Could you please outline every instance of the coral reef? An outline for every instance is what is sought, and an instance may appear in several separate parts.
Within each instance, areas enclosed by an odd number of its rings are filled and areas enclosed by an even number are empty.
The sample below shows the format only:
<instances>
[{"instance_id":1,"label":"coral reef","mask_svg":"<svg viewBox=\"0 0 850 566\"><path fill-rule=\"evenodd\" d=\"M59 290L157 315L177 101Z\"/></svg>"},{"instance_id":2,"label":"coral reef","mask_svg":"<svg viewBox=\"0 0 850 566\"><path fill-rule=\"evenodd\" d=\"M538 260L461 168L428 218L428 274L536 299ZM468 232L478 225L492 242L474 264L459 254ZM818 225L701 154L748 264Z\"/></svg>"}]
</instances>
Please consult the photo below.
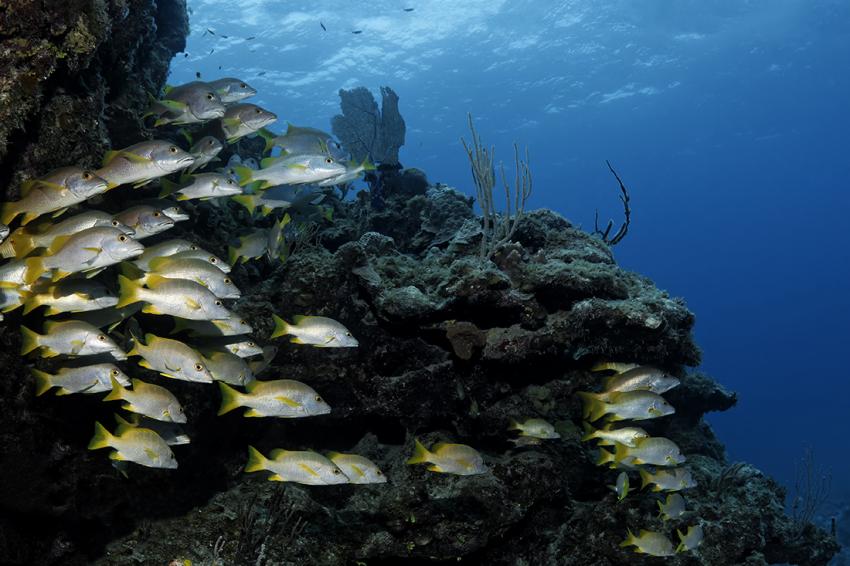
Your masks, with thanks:
<instances>
[{"instance_id":1,"label":"coral reef","mask_svg":"<svg viewBox=\"0 0 850 566\"><path fill-rule=\"evenodd\" d=\"M311 242L302 242L284 264L257 262L234 267L231 277L244 294L234 308L252 323L260 344L271 334L272 313L327 315L344 323L360 341L359 349L311 349L281 341L268 375L310 382L334 411L305 421L246 419L234 413L217 418L218 398L182 382L172 384L191 416L187 429L193 443L181 448L179 470L127 469L125 478L101 456L85 451L93 420L111 420L111 408L95 398L34 397L32 378L19 354L18 313L0 324L0 365L6 374L0 387L0 564L165 564L186 558L196 564L431 564L448 563L602 565L655 563L618 546L628 528L661 528L654 496L646 490L619 501L606 487L616 476L594 467L595 452L580 442L581 404L574 393L598 389L599 379L588 371L599 360L622 360L658 366L679 377L683 384L667 395L677 414L645 425L651 434L671 438L683 449L698 486L688 492L688 513L664 527L683 527L700 517L706 538L699 551L670 558L671 564L754 565L783 562L824 566L838 549L830 535L810 525L801 530L783 511L784 491L751 465L729 466L721 444L701 417L733 406L736 398L707 376L687 371L701 360L691 332L695 319L682 300L668 296L648 279L617 267L609 247L550 210L527 211L517 225L510 243L495 251L491 262L478 259L483 229L468 198L446 186L431 186L422 172L403 169L383 182L383 207L375 210L368 195L349 202L334 201L334 214ZM6 143L0 150L7 182L75 160L92 162L112 140L116 146L144 137L140 117L146 92L159 90L170 53L180 48L186 23L183 3L160 0L157 4L78 4L60 14L42 13L24 29L2 20L0 37L42 45L39 57L17 59L16 74L54 77L29 83L33 90L0 99ZM248 443L262 450L282 446L358 452L376 462L389 478L387 485L312 487L274 484L243 472ZM219 257L246 223L246 212L237 204L186 203L190 218L168 234L198 241ZM466 477L449 476L406 465L415 436L428 445L438 440L466 443L482 451L491 473ZM554 424L562 439L518 449L506 441L509 417L539 416ZM65 60L52 50L72 45L85 52ZM64 138L55 126L71 125Z\"/></svg>"}]
</instances>

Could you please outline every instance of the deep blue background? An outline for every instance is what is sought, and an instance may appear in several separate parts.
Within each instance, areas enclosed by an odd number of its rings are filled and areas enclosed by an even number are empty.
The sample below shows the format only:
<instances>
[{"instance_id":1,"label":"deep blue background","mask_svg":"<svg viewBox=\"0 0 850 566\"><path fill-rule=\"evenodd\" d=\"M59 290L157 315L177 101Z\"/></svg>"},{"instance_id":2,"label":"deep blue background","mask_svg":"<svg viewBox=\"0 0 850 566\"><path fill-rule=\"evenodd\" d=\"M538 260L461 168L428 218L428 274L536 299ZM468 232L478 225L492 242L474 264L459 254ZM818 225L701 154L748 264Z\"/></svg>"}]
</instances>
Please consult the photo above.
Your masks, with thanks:
<instances>
[{"instance_id":1,"label":"deep blue background","mask_svg":"<svg viewBox=\"0 0 850 566\"><path fill-rule=\"evenodd\" d=\"M747 459L786 483L793 479L795 463L808 444L836 476L835 491L847 490L841 477L850 477L848 343L850 244L850 2L839 0L698 0L604 1L468 0L461 9L452 1L284 3L260 0L237 3L218 0L190 0L192 29L186 56L177 55L170 81L175 84L201 77L240 76L262 92L253 100L280 114L277 130L288 122L325 128L338 107L339 87L390 85L399 93L409 131L401 162L427 170L430 179L471 191L469 168L458 138L466 133L466 111L474 113L482 138L509 159L513 140L530 147L536 186L531 205L554 209L590 229L595 209L618 220L621 214L615 185L603 163L610 158L632 190L633 229L615 252L621 265L652 277L660 287L685 298L697 317L696 337L704 351L703 369L740 394L739 407L710 419L733 459Z\"/></svg>"}]
</instances>

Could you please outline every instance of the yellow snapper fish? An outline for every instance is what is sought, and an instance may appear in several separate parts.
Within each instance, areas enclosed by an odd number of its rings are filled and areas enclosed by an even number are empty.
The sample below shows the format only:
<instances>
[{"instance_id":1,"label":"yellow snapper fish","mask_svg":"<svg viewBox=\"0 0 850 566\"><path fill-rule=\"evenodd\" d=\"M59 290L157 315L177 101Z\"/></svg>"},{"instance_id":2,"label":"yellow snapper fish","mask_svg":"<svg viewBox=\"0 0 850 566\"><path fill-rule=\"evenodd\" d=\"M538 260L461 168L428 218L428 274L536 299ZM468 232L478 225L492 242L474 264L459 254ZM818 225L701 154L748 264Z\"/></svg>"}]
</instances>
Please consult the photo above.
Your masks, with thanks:
<instances>
[{"instance_id":1,"label":"yellow snapper fish","mask_svg":"<svg viewBox=\"0 0 850 566\"><path fill-rule=\"evenodd\" d=\"M676 468L668 470L658 470L652 473L645 470L638 470L642 481L641 490L650 485L654 486L652 491L656 492L665 491L669 491L673 492L694 487L697 485L689 469L685 468Z\"/></svg>"},{"instance_id":2,"label":"yellow snapper fish","mask_svg":"<svg viewBox=\"0 0 850 566\"><path fill-rule=\"evenodd\" d=\"M591 372L613 371L616 373L621 373L639 367L640 364L619 362L600 362L591 367Z\"/></svg>"},{"instance_id":3,"label":"yellow snapper fish","mask_svg":"<svg viewBox=\"0 0 850 566\"><path fill-rule=\"evenodd\" d=\"M42 357L54 357L58 355L87 356L107 353L117 360L124 360L128 357L109 336L87 322L76 320L48 321L44 323L45 334L40 335L21 325L22 340L21 355L25 355L40 348Z\"/></svg>"},{"instance_id":4,"label":"yellow snapper fish","mask_svg":"<svg viewBox=\"0 0 850 566\"><path fill-rule=\"evenodd\" d=\"M189 153L194 159L193 165L187 169L187 173L192 173L197 170L218 159L217 156L223 150L224 146L218 139L213 136L204 136L190 147Z\"/></svg>"},{"instance_id":5,"label":"yellow snapper fish","mask_svg":"<svg viewBox=\"0 0 850 566\"><path fill-rule=\"evenodd\" d=\"M240 357L230 352L218 351L204 353L204 358L205 364L214 380L219 381L233 385L244 386L254 380L254 376L248 364Z\"/></svg>"},{"instance_id":6,"label":"yellow snapper fish","mask_svg":"<svg viewBox=\"0 0 850 566\"><path fill-rule=\"evenodd\" d=\"M48 307L44 314L50 316L66 312L75 313L102 309L115 306L119 300L101 283L88 279L64 279L40 291L34 291L25 304L24 314L42 306Z\"/></svg>"},{"instance_id":7,"label":"yellow snapper fish","mask_svg":"<svg viewBox=\"0 0 850 566\"><path fill-rule=\"evenodd\" d=\"M230 273L231 270L231 266L220 258L202 249L196 250L187 250L175 253L168 257L176 260L179 259L201 259L208 262L225 273Z\"/></svg>"},{"instance_id":8,"label":"yellow snapper fish","mask_svg":"<svg viewBox=\"0 0 850 566\"><path fill-rule=\"evenodd\" d=\"M229 276L207 260L192 258L159 257L149 261L149 274L169 279L179 279L193 281L206 287L217 297L221 299L239 299L242 293L233 283ZM147 283L149 277L143 273L138 278L143 283Z\"/></svg>"},{"instance_id":9,"label":"yellow snapper fish","mask_svg":"<svg viewBox=\"0 0 850 566\"><path fill-rule=\"evenodd\" d=\"M26 290L24 286L14 287L5 287L0 284L0 312L5 313L10 312L24 305L31 294ZM0 315L0 320L3 320L2 315Z\"/></svg>"},{"instance_id":10,"label":"yellow snapper fish","mask_svg":"<svg viewBox=\"0 0 850 566\"><path fill-rule=\"evenodd\" d=\"M142 245L118 228L108 227L97 227L88 229L70 236L56 237L47 251L47 255L27 258L25 262L27 267L26 281L31 284L48 271L52 272L52 280L56 281L77 272L98 273L104 268L141 254L144 249Z\"/></svg>"},{"instance_id":11,"label":"yellow snapper fish","mask_svg":"<svg viewBox=\"0 0 850 566\"><path fill-rule=\"evenodd\" d=\"M178 86L165 88L165 97L159 100L152 100L151 105L145 116L154 115L158 117L153 126L157 127L169 124L181 125L201 123L222 117L225 111L225 107L217 93L206 83L199 81L195 81Z\"/></svg>"},{"instance_id":12,"label":"yellow snapper fish","mask_svg":"<svg viewBox=\"0 0 850 566\"><path fill-rule=\"evenodd\" d=\"M189 444L191 441L189 436L184 432L182 427L176 423L156 420L137 413L133 413L126 419L116 414L114 415L117 426L116 433L131 428L143 428L152 430L158 434L169 446Z\"/></svg>"},{"instance_id":13,"label":"yellow snapper fish","mask_svg":"<svg viewBox=\"0 0 850 566\"><path fill-rule=\"evenodd\" d=\"M202 355L191 347L180 341L159 337L152 334L145 334L145 344L134 338L133 347L127 355L131 356L139 356L143 358L138 365L158 372L163 376L185 381L204 383L210 383L214 380Z\"/></svg>"},{"instance_id":14,"label":"yellow snapper fish","mask_svg":"<svg viewBox=\"0 0 850 566\"><path fill-rule=\"evenodd\" d=\"M585 433L581 440L583 441L598 440L597 446L615 446L619 444L631 447L636 447L638 441L642 439L649 438L650 435L643 429L638 427L631 427L613 428L611 424L607 424L600 429L596 429L589 424L585 422L584 427Z\"/></svg>"},{"instance_id":15,"label":"yellow snapper fish","mask_svg":"<svg viewBox=\"0 0 850 566\"><path fill-rule=\"evenodd\" d=\"M235 315L228 319L207 321L189 320L178 318L175 319L175 325L171 333L187 332L193 336L209 337L227 337L253 333L253 328L248 324L246 320Z\"/></svg>"},{"instance_id":16,"label":"yellow snapper fish","mask_svg":"<svg viewBox=\"0 0 850 566\"><path fill-rule=\"evenodd\" d=\"M519 431L520 436L526 436L541 439L556 439L561 438L560 434L555 431L554 426L543 419L535 418L528 418L521 422L511 419L508 430L515 430Z\"/></svg>"},{"instance_id":17,"label":"yellow snapper fish","mask_svg":"<svg viewBox=\"0 0 850 566\"><path fill-rule=\"evenodd\" d=\"M226 77L207 82L208 86L218 95L224 104L232 104L257 94L256 90L244 81L237 78Z\"/></svg>"},{"instance_id":18,"label":"yellow snapper fish","mask_svg":"<svg viewBox=\"0 0 850 566\"><path fill-rule=\"evenodd\" d=\"M636 537L629 529L627 532L627 538L619 544L622 547L635 546L635 552L652 556L661 557L673 556L675 553L672 542L663 534L642 529Z\"/></svg>"},{"instance_id":19,"label":"yellow snapper fish","mask_svg":"<svg viewBox=\"0 0 850 566\"><path fill-rule=\"evenodd\" d=\"M651 437L637 441L637 446L633 448L620 444L616 445L615 452L611 461L618 462L627 460L630 465L637 466L641 465L674 466L686 462L686 457L682 455L678 446L671 440L661 437ZM610 453L603 451L606 455Z\"/></svg>"},{"instance_id":20,"label":"yellow snapper fish","mask_svg":"<svg viewBox=\"0 0 850 566\"><path fill-rule=\"evenodd\" d=\"M173 316L191 320L226 320L234 316L223 304L222 300L217 297L206 287L196 282L180 279L170 279L154 274L150 274L145 277L146 289L139 280L132 280L122 275L118 275L119 283L119 300L115 307L121 308L136 302L146 303L142 309L144 313Z\"/></svg>"},{"instance_id":21,"label":"yellow snapper fish","mask_svg":"<svg viewBox=\"0 0 850 566\"><path fill-rule=\"evenodd\" d=\"M93 394L112 390L112 378L125 386L130 386L130 378L112 363L102 363L80 367L65 367L60 369L54 374L35 369L30 370L36 381L36 396L40 396L54 387L59 387L55 395L66 395L78 393Z\"/></svg>"},{"instance_id":22,"label":"yellow snapper fish","mask_svg":"<svg viewBox=\"0 0 850 566\"><path fill-rule=\"evenodd\" d=\"M136 205L116 215L116 219L133 229L135 233L134 238L140 240L158 234L171 228L175 225L175 221L162 210L153 206L145 205Z\"/></svg>"},{"instance_id":23,"label":"yellow snapper fish","mask_svg":"<svg viewBox=\"0 0 850 566\"><path fill-rule=\"evenodd\" d=\"M335 452L328 452L326 456L341 469L351 484L378 484L387 482L387 478L379 468L369 459L356 454L346 454Z\"/></svg>"},{"instance_id":24,"label":"yellow snapper fish","mask_svg":"<svg viewBox=\"0 0 850 566\"><path fill-rule=\"evenodd\" d=\"M481 454L469 446L461 444L439 443L435 444L430 452L418 440L414 438L414 451L412 456L407 460L407 464L429 463L428 471L458 475L473 475L487 473L488 470L483 461Z\"/></svg>"},{"instance_id":25,"label":"yellow snapper fish","mask_svg":"<svg viewBox=\"0 0 850 566\"><path fill-rule=\"evenodd\" d=\"M262 216L267 216L275 210L280 209L285 210L289 208L293 205L292 201L285 198L275 198L269 195L267 190L265 193L245 194L234 196L232 200L245 207L252 216L258 207L260 209Z\"/></svg>"},{"instance_id":26,"label":"yellow snapper fish","mask_svg":"<svg viewBox=\"0 0 850 566\"><path fill-rule=\"evenodd\" d=\"M607 415L609 421L632 420L644 420L657 418L672 414L676 411L664 398L657 394L649 391L630 391L621 393L601 394L578 392L585 404L583 417L589 422L593 422Z\"/></svg>"},{"instance_id":27,"label":"yellow snapper fish","mask_svg":"<svg viewBox=\"0 0 850 566\"><path fill-rule=\"evenodd\" d=\"M687 533L683 533L681 530L677 529L677 534L680 540L680 542L676 550L677 553L681 552L692 551L701 545L704 539L704 533L701 525L688 526Z\"/></svg>"},{"instance_id":28,"label":"yellow snapper fish","mask_svg":"<svg viewBox=\"0 0 850 566\"><path fill-rule=\"evenodd\" d=\"M102 168L94 172L100 177L107 181L110 188L126 184L132 184L136 187L142 186L157 178L165 176L193 165L194 158L188 153L170 142L159 140L150 140L141 142L120 150L107 152L103 162Z\"/></svg>"},{"instance_id":29,"label":"yellow snapper fish","mask_svg":"<svg viewBox=\"0 0 850 566\"><path fill-rule=\"evenodd\" d=\"M288 249L282 249L284 241L284 229L289 223L291 219L290 214L285 214L282 218L275 222L268 232L268 237L266 247L266 256L270 262L279 259L284 262L289 254Z\"/></svg>"},{"instance_id":30,"label":"yellow snapper fish","mask_svg":"<svg viewBox=\"0 0 850 566\"><path fill-rule=\"evenodd\" d=\"M147 383L137 379L132 379L132 390L124 388L119 381L112 379L112 391L102 400L105 402L117 400L124 401L122 408L128 411L146 416L156 420L178 423L186 423L187 419L183 408L175 396L169 391L163 387Z\"/></svg>"},{"instance_id":31,"label":"yellow snapper fish","mask_svg":"<svg viewBox=\"0 0 850 566\"><path fill-rule=\"evenodd\" d=\"M261 170L252 170L243 166L233 166L234 171L238 177L240 185L244 186L259 181L258 188L263 189L280 185L292 185L310 183L315 183L346 174L346 167L332 157L325 155L293 155L274 158L266 158L261 161Z\"/></svg>"},{"instance_id":32,"label":"yellow snapper fish","mask_svg":"<svg viewBox=\"0 0 850 566\"><path fill-rule=\"evenodd\" d=\"M657 394L662 394L681 384L678 379L667 375L662 371L649 366L640 366L616 375L605 378L603 382L605 390L600 398L604 399L613 393L635 391L650 391Z\"/></svg>"},{"instance_id":33,"label":"yellow snapper fish","mask_svg":"<svg viewBox=\"0 0 850 566\"><path fill-rule=\"evenodd\" d=\"M0 265L0 288L11 289L24 287L24 290L29 290L29 285L33 282L27 283L28 268L25 260L13 260Z\"/></svg>"},{"instance_id":34,"label":"yellow snapper fish","mask_svg":"<svg viewBox=\"0 0 850 566\"><path fill-rule=\"evenodd\" d=\"M222 401L218 415L223 415L239 407L249 407L244 413L244 417L261 417L298 418L314 416L331 413L331 408L314 389L303 383L292 380L274 380L272 381L253 381L246 384L246 393L242 393L220 382Z\"/></svg>"},{"instance_id":35,"label":"yellow snapper fish","mask_svg":"<svg viewBox=\"0 0 850 566\"><path fill-rule=\"evenodd\" d=\"M665 502L657 501L659 508L659 516L665 521L675 519L681 516L685 513L685 499L678 493L668 494Z\"/></svg>"},{"instance_id":36,"label":"yellow snapper fish","mask_svg":"<svg viewBox=\"0 0 850 566\"><path fill-rule=\"evenodd\" d=\"M611 489L617 494L618 501L622 501L628 495L630 488L630 483L628 474L624 471L618 475L615 485L607 486Z\"/></svg>"},{"instance_id":37,"label":"yellow snapper fish","mask_svg":"<svg viewBox=\"0 0 850 566\"><path fill-rule=\"evenodd\" d=\"M141 310L142 304L138 303L119 309L113 307L92 311L86 311L73 314L74 319L85 321L98 328L107 328L110 333L122 322Z\"/></svg>"},{"instance_id":38,"label":"yellow snapper fish","mask_svg":"<svg viewBox=\"0 0 850 566\"><path fill-rule=\"evenodd\" d=\"M161 180L162 191L160 196L173 195L178 201L193 200L205 200L242 194L242 189L236 181L219 173L212 172L181 176L180 183L174 183L166 179Z\"/></svg>"},{"instance_id":39,"label":"yellow snapper fish","mask_svg":"<svg viewBox=\"0 0 850 566\"><path fill-rule=\"evenodd\" d=\"M217 339L211 339L205 340L203 352L205 355L209 352L216 351L225 351L243 358L248 358L256 356L260 356L264 354L264 349L251 340L245 340L241 338L225 337Z\"/></svg>"},{"instance_id":40,"label":"yellow snapper fish","mask_svg":"<svg viewBox=\"0 0 850 566\"><path fill-rule=\"evenodd\" d=\"M344 174L324 180L317 183L318 187L326 187L344 184L355 180L359 178L361 174L367 171L371 171L377 169L369 160L366 156L360 164L353 161L349 161Z\"/></svg>"},{"instance_id":41,"label":"yellow snapper fish","mask_svg":"<svg viewBox=\"0 0 850 566\"><path fill-rule=\"evenodd\" d=\"M7 225L19 215L23 215L21 225L25 225L41 215L49 213L62 213L69 207L82 202L98 194L105 192L108 187L107 182L92 172L76 167L66 167L54 171L41 178L28 182L21 199L17 201L4 203L0 215L0 222Z\"/></svg>"},{"instance_id":42,"label":"yellow snapper fish","mask_svg":"<svg viewBox=\"0 0 850 566\"><path fill-rule=\"evenodd\" d=\"M90 228L109 227L120 229L125 235L134 236L134 230L122 224L111 214L94 210L90 210L70 217L57 223L48 222L40 223L33 229L31 224L25 228L17 228L0 247L0 255L9 258L13 257L22 258L39 248L48 248L58 236L70 236Z\"/></svg>"},{"instance_id":43,"label":"yellow snapper fish","mask_svg":"<svg viewBox=\"0 0 850 566\"><path fill-rule=\"evenodd\" d=\"M7 224L0 223L0 243L1 243L9 236L10 232L10 228Z\"/></svg>"},{"instance_id":44,"label":"yellow snapper fish","mask_svg":"<svg viewBox=\"0 0 850 566\"><path fill-rule=\"evenodd\" d=\"M331 485L349 483L348 478L337 465L324 456L312 451L289 451L280 449L272 450L267 458L253 447L248 446L248 461L245 468L246 472L268 471L273 473L268 479L272 481L290 482L308 485Z\"/></svg>"},{"instance_id":45,"label":"yellow snapper fish","mask_svg":"<svg viewBox=\"0 0 850 566\"><path fill-rule=\"evenodd\" d=\"M263 346L262 360L252 361L248 364L255 377L269 368L275 357L278 351L278 348L274 346Z\"/></svg>"},{"instance_id":46,"label":"yellow snapper fish","mask_svg":"<svg viewBox=\"0 0 850 566\"><path fill-rule=\"evenodd\" d=\"M288 323L276 315L272 315L276 326L270 338L288 335L294 336L289 341L293 343L311 345L318 347L339 348L357 347L359 344L348 329L338 322L329 318L318 316L309 316L297 315L293 317L293 323Z\"/></svg>"},{"instance_id":47,"label":"yellow snapper fish","mask_svg":"<svg viewBox=\"0 0 850 566\"><path fill-rule=\"evenodd\" d=\"M300 127L289 123L285 133L277 136L265 128L258 132L266 141L264 152L269 152L275 147L281 147L281 155L328 155L339 160L345 158L346 154L341 145L329 134L321 130L309 127Z\"/></svg>"},{"instance_id":48,"label":"yellow snapper fish","mask_svg":"<svg viewBox=\"0 0 850 566\"><path fill-rule=\"evenodd\" d=\"M171 239L145 248L145 251L132 263L143 271L150 271L150 261L158 258L180 256L176 259L202 259L212 264L225 272L230 272L229 266L225 269L221 268L224 262L197 245L182 239Z\"/></svg>"},{"instance_id":49,"label":"yellow snapper fish","mask_svg":"<svg viewBox=\"0 0 850 566\"><path fill-rule=\"evenodd\" d=\"M96 422L94 435L88 446L89 451L108 447L113 449L109 456L112 460L133 462L143 466L155 468L175 469L179 466L173 453L167 444L160 436L150 429L127 427L120 427L113 436L100 422Z\"/></svg>"},{"instance_id":50,"label":"yellow snapper fish","mask_svg":"<svg viewBox=\"0 0 850 566\"><path fill-rule=\"evenodd\" d=\"M257 229L246 235L238 237L239 243L237 246L228 246L228 260L230 264L245 263L252 259L256 259L263 256L266 252L269 235L269 229Z\"/></svg>"},{"instance_id":51,"label":"yellow snapper fish","mask_svg":"<svg viewBox=\"0 0 850 566\"><path fill-rule=\"evenodd\" d=\"M248 103L240 103L227 107L224 115L221 119L221 125L228 144L234 143L240 138L253 133L270 124L277 120L277 115L256 105Z\"/></svg>"}]
</instances>

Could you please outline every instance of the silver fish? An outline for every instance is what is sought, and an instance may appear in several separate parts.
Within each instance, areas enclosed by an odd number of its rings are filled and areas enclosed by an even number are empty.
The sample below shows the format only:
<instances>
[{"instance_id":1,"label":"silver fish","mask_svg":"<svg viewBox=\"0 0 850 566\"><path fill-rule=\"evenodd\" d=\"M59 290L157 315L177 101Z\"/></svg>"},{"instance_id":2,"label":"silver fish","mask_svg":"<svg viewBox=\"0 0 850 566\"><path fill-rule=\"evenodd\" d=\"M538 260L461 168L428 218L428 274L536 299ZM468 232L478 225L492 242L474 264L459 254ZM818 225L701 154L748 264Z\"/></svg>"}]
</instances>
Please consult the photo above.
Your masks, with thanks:
<instances>
[{"instance_id":1,"label":"silver fish","mask_svg":"<svg viewBox=\"0 0 850 566\"><path fill-rule=\"evenodd\" d=\"M112 390L112 378L125 386L130 386L130 378L112 363L102 363L80 367L65 367L60 369L54 374L35 369L31 370L36 382L36 396L40 396L54 387L59 387L55 395L65 395L77 393L93 394Z\"/></svg>"},{"instance_id":2,"label":"silver fish","mask_svg":"<svg viewBox=\"0 0 850 566\"><path fill-rule=\"evenodd\" d=\"M107 152L102 168L94 172L100 177L107 181L110 188L125 184L132 184L137 187L146 184L152 180L175 172L188 167L194 163L194 158L188 153L170 142L159 140L151 140L138 143L121 150Z\"/></svg>"}]
</instances>

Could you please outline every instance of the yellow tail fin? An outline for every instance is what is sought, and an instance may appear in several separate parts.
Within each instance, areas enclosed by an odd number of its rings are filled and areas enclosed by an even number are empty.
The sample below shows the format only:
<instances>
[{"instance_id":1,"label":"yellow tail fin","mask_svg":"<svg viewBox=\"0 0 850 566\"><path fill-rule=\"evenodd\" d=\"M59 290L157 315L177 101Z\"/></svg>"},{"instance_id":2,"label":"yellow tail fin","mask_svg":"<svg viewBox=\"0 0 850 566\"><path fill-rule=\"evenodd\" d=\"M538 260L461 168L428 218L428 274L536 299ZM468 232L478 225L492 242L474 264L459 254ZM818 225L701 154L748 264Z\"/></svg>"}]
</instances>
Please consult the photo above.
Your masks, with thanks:
<instances>
[{"instance_id":1,"label":"yellow tail fin","mask_svg":"<svg viewBox=\"0 0 850 566\"><path fill-rule=\"evenodd\" d=\"M431 453L418 441L418 439L414 438L414 450L412 456L405 462L408 464L415 464L427 462L430 462Z\"/></svg>"},{"instance_id":2,"label":"yellow tail fin","mask_svg":"<svg viewBox=\"0 0 850 566\"><path fill-rule=\"evenodd\" d=\"M508 430L521 430L521 428L519 424L514 418L509 418L509 423Z\"/></svg>"},{"instance_id":3,"label":"yellow tail fin","mask_svg":"<svg viewBox=\"0 0 850 566\"><path fill-rule=\"evenodd\" d=\"M645 470L639 470L639 474L642 480L641 489L643 489L648 485L652 483L652 479L650 473Z\"/></svg>"},{"instance_id":4,"label":"yellow tail fin","mask_svg":"<svg viewBox=\"0 0 850 566\"><path fill-rule=\"evenodd\" d=\"M230 387L223 382L219 382L219 384L222 396L222 401L221 406L217 414L219 415L223 415L241 406L240 397L241 399L241 393Z\"/></svg>"},{"instance_id":5,"label":"yellow tail fin","mask_svg":"<svg viewBox=\"0 0 850 566\"><path fill-rule=\"evenodd\" d=\"M245 472L253 472L265 470L268 462L268 459L263 456L259 451L252 446L248 445L248 460L245 467Z\"/></svg>"},{"instance_id":6,"label":"yellow tail fin","mask_svg":"<svg viewBox=\"0 0 850 566\"><path fill-rule=\"evenodd\" d=\"M635 536L631 531L630 529L627 529L627 536L625 540L621 542L619 546L621 547L625 547L634 545L635 541L636 541Z\"/></svg>"},{"instance_id":7,"label":"yellow tail fin","mask_svg":"<svg viewBox=\"0 0 850 566\"><path fill-rule=\"evenodd\" d=\"M596 463L597 466L601 466L606 464L615 463L615 455L601 448L599 450L600 453Z\"/></svg>"},{"instance_id":8,"label":"yellow tail fin","mask_svg":"<svg viewBox=\"0 0 850 566\"><path fill-rule=\"evenodd\" d=\"M232 246L228 246L228 261L231 265L235 265L237 260L239 259L239 253L236 248Z\"/></svg>"},{"instance_id":9,"label":"yellow tail fin","mask_svg":"<svg viewBox=\"0 0 850 566\"><path fill-rule=\"evenodd\" d=\"M54 386L51 379L52 375L40 370L32 369L31 371L36 383L36 390L35 392L36 396L40 396L49 390Z\"/></svg>"},{"instance_id":10,"label":"yellow tail fin","mask_svg":"<svg viewBox=\"0 0 850 566\"><path fill-rule=\"evenodd\" d=\"M4 224L8 225L20 214L20 210L18 210L18 202L5 202L2 207L2 212L0 212L0 221Z\"/></svg>"},{"instance_id":11,"label":"yellow tail fin","mask_svg":"<svg viewBox=\"0 0 850 566\"><path fill-rule=\"evenodd\" d=\"M95 433L88 446L88 450L93 450L110 447L110 441L114 438L105 427L98 422L95 422Z\"/></svg>"},{"instance_id":12,"label":"yellow tail fin","mask_svg":"<svg viewBox=\"0 0 850 566\"><path fill-rule=\"evenodd\" d=\"M123 400L124 398L125 389L115 377L111 377L112 389L107 396L103 398L103 401Z\"/></svg>"},{"instance_id":13,"label":"yellow tail fin","mask_svg":"<svg viewBox=\"0 0 850 566\"><path fill-rule=\"evenodd\" d=\"M270 338L274 338L290 334L290 325L283 319L278 316L273 314L273 318L275 325L274 330Z\"/></svg>"},{"instance_id":14,"label":"yellow tail fin","mask_svg":"<svg viewBox=\"0 0 850 566\"><path fill-rule=\"evenodd\" d=\"M586 422L582 422L585 433L580 440L583 442L589 441L597 437L594 435L599 431Z\"/></svg>"},{"instance_id":15,"label":"yellow tail fin","mask_svg":"<svg viewBox=\"0 0 850 566\"><path fill-rule=\"evenodd\" d=\"M34 283L46 270L43 257L32 257L24 260L26 265L26 271L24 278L25 283L30 284Z\"/></svg>"},{"instance_id":16,"label":"yellow tail fin","mask_svg":"<svg viewBox=\"0 0 850 566\"><path fill-rule=\"evenodd\" d=\"M607 412L606 404L601 400L597 394L585 392L579 392L578 395L584 402L583 418L589 422L593 422L604 416Z\"/></svg>"},{"instance_id":17,"label":"yellow tail fin","mask_svg":"<svg viewBox=\"0 0 850 566\"><path fill-rule=\"evenodd\" d=\"M141 288L141 284L123 275L118 274L119 286L119 299L114 308L121 308L140 301L139 292Z\"/></svg>"},{"instance_id":18,"label":"yellow tail fin","mask_svg":"<svg viewBox=\"0 0 850 566\"><path fill-rule=\"evenodd\" d=\"M31 352L40 346L39 341L40 335L31 330L25 326L21 326L22 340L21 355L25 355Z\"/></svg>"}]
</instances>

